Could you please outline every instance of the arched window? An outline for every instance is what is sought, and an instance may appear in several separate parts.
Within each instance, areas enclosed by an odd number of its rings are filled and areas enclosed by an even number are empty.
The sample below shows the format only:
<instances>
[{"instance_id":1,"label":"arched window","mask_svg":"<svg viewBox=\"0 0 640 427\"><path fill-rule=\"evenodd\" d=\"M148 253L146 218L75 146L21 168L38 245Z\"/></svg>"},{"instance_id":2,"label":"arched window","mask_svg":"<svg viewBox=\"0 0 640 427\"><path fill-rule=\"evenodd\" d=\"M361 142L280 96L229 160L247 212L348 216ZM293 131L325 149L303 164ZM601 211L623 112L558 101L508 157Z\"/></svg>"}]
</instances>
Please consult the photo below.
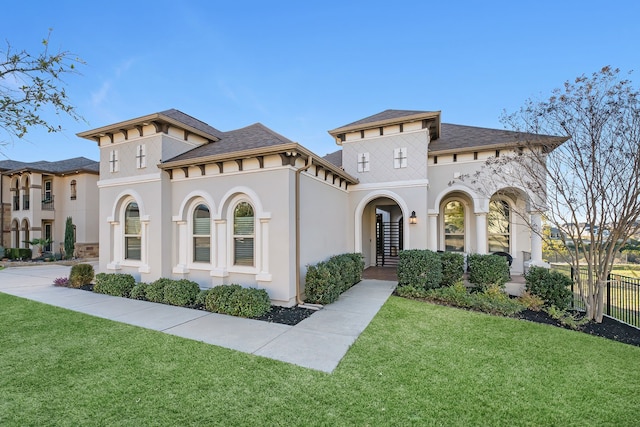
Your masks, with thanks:
<instances>
[{"instance_id":1,"label":"arched window","mask_svg":"<svg viewBox=\"0 0 640 427\"><path fill-rule=\"evenodd\" d=\"M30 208L30 193L29 178L28 175L25 179L25 184L23 190L23 210L29 210Z\"/></svg>"},{"instance_id":2,"label":"arched window","mask_svg":"<svg viewBox=\"0 0 640 427\"><path fill-rule=\"evenodd\" d=\"M76 180L72 180L70 183L70 199L72 200L76 200L77 191L76 187L77 185Z\"/></svg>"},{"instance_id":3,"label":"arched window","mask_svg":"<svg viewBox=\"0 0 640 427\"><path fill-rule=\"evenodd\" d=\"M17 248L21 247L20 246L20 232L19 225L16 219L12 222L13 240L12 247Z\"/></svg>"},{"instance_id":4,"label":"arched window","mask_svg":"<svg viewBox=\"0 0 640 427\"><path fill-rule=\"evenodd\" d=\"M465 217L464 206L461 201L449 201L444 208L444 229L445 251L451 251L464 252L465 248Z\"/></svg>"},{"instance_id":5,"label":"arched window","mask_svg":"<svg viewBox=\"0 0 640 427\"><path fill-rule=\"evenodd\" d=\"M510 248L510 208L507 202L500 200L491 200L489 205L488 226L488 248L490 252L509 252Z\"/></svg>"},{"instance_id":6,"label":"arched window","mask_svg":"<svg viewBox=\"0 0 640 427\"><path fill-rule=\"evenodd\" d=\"M127 205L125 212L125 225L124 229L125 247L125 259L136 260L141 260L141 228L139 208L137 203L132 202Z\"/></svg>"},{"instance_id":7,"label":"arched window","mask_svg":"<svg viewBox=\"0 0 640 427\"><path fill-rule=\"evenodd\" d=\"M30 235L29 224L27 220L23 218L22 224L23 236L22 247L25 248L29 248Z\"/></svg>"},{"instance_id":8,"label":"arched window","mask_svg":"<svg viewBox=\"0 0 640 427\"><path fill-rule=\"evenodd\" d=\"M247 202L239 202L234 209L234 224L233 228L234 238L234 265L254 266L254 239L255 235L254 208Z\"/></svg>"},{"instance_id":9,"label":"arched window","mask_svg":"<svg viewBox=\"0 0 640 427\"><path fill-rule=\"evenodd\" d=\"M193 213L193 262L210 262L211 246L211 240L210 231L211 227L210 218L210 212L207 206L200 204L195 209Z\"/></svg>"}]
</instances>

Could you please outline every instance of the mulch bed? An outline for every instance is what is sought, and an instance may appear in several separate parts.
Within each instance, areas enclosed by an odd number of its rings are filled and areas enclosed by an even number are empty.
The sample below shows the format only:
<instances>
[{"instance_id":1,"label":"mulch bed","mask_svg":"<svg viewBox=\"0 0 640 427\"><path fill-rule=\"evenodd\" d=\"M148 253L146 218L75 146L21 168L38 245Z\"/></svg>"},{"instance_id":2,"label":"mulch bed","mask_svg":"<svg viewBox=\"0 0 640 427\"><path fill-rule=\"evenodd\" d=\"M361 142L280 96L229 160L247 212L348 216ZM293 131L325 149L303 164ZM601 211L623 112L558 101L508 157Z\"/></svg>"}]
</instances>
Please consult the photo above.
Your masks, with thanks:
<instances>
[{"instance_id":1,"label":"mulch bed","mask_svg":"<svg viewBox=\"0 0 640 427\"><path fill-rule=\"evenodd\" d=\"M576 330L589 334L598 336L620 342L636 346L640 346L640 329L631 326L616 320L608 317L604 317L602 323L590 322L581 326ZM546 312L540 311L525 310L516 316L521 319L555 326L570 329L549 316Z\"/></svg>"}]
</instances>

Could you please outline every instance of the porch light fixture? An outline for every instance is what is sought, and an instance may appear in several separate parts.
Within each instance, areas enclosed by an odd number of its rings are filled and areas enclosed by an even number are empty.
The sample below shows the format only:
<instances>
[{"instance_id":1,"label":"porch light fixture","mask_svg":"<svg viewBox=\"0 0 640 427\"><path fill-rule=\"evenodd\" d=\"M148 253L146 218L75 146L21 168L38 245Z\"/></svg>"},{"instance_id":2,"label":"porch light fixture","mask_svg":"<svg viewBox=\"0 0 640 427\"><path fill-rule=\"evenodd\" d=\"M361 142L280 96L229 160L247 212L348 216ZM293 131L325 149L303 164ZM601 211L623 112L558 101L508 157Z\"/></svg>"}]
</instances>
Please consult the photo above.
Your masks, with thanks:
<instances>
[{"instance_id":1,"label":"porch light fixture","mask_svg":"<svg viewBox=\"0 0 640 427\"><path fill-rule=\"evenodd\" d=\"M415 211L412 211L412 212L409 219L409 223L412 224L417 224L417 219Z\"/></svg>"}]
</instances>

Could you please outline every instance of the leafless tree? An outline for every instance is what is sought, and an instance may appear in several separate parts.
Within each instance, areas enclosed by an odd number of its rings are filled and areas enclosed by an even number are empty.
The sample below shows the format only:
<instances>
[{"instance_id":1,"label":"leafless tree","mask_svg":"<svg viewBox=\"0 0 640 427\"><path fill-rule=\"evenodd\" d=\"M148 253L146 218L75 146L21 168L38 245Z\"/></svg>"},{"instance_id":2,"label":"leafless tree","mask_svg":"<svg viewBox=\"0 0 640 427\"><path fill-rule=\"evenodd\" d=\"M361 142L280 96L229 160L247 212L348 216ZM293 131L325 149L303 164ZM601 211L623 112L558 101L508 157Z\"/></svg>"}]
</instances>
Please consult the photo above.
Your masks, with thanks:
<instances>
[{"instance_id":1,"label":"leafless tree","mask_svg":"<svg viewBox=\"0 0 640 427\"><path fill-rule=\"evenodd\" d=\"M622 77L620 71L607 66L589 76L583 75L553 91L550 97L544 100L529 100L515 113L502 115L504 125L520 132L514 153L489 160L482 173L508 171L508 178L531 195L532 210L543 211L548 222L564 236L567 251L563 251L574 271L583 273L575 276L580 296L585 304L587 318L601 322L603 315L605 286L614 261L615 254L640 227L640 93L627 78ZM569 138L559 146L557 139L550 138L548 144L541 143L540 135L563 135ZM544 238L550 238L541 230L532 229ZM483 177L477 176L473 182L481 182Z\"/></svg>"},{"instance_id":2,"label":"leafless tree","mask_svg":"<svg viewBox=\"0 0 640 427\"><path fill-rule=\"evenodd\" d=\"M76 120L82 119L74 106L70 103L64 87L65 83L63 79L64 75L77 73L76 66L85 62L66 51L50 52L49 47L50 30L48 36L42 41L43 49L34 56L25 50L15 50L7 40L5 50L0 50L0 129L5 132L5 137L0 136L0 145L5 145L14 137L21 138L26 135L31 127L44 127L49 132L58 132L62 130L61 126L43 118L43 112L51 108L56 114L64 113Z\"/></svg>"}]
</instances>

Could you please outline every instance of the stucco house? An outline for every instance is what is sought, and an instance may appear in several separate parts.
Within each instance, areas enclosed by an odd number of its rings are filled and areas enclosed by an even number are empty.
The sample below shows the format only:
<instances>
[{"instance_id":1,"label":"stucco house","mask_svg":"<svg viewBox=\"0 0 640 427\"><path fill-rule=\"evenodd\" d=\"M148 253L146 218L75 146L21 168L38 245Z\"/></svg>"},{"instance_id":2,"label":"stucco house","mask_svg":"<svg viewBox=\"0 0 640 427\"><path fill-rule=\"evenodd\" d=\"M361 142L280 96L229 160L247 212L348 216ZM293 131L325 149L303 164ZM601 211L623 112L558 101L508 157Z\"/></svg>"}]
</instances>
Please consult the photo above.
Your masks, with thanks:
<instances>
[{"instance_id":1,"label":"stucco house","mask_svg":"<svg viewBox=\"0 0 640 427\"><path fill-rule=\"evenodd\" d=\"M75 229L75 254L84 257L94 257L98 255L98 203L97 184L99 173L99 162L82 157L57 161L22 162L11 160L0 160L0 198L2 205L0 212L0 222L2 229L0 246L17 248L29 248L27 241L38 238L48 238L54 242L44 248L45 251L58 252L64 241L66 218L71 216ZM33 257L38 255L34 250Z\"/></svg>"},{"instance_id":2,"label":"stucco house","mask_svg":"<svg viewBox=\"0 0 640 427\"><path fill-rule=\"evenodd\" d=\"M77 135L97 143L100 151L99 207L100 271L131 273L139 280L149 282L161 277L186 278L198 282L204 288L220 284L237 283L266 289L274 303L289 306L300 301L306 266L343 252L362 252L367 266L394 266L401 249L422 248L470 253L507 252L514 258L512 273L521 273L526 263L542 263L542 242L513 212L522 212L540 225L541 213L531 209L526 188L508 187L508 179L496 179L495 195L485 196L456 178L480 169L487 158L522 148L515 132L441 123L441 112L389 110L328 131L340 149L322 157L258 123L237 130L222 131L177 110L168 110L83 132ZM562 138L545 137L545 142L562 143Z\"/></svg>"}]
</instances>

